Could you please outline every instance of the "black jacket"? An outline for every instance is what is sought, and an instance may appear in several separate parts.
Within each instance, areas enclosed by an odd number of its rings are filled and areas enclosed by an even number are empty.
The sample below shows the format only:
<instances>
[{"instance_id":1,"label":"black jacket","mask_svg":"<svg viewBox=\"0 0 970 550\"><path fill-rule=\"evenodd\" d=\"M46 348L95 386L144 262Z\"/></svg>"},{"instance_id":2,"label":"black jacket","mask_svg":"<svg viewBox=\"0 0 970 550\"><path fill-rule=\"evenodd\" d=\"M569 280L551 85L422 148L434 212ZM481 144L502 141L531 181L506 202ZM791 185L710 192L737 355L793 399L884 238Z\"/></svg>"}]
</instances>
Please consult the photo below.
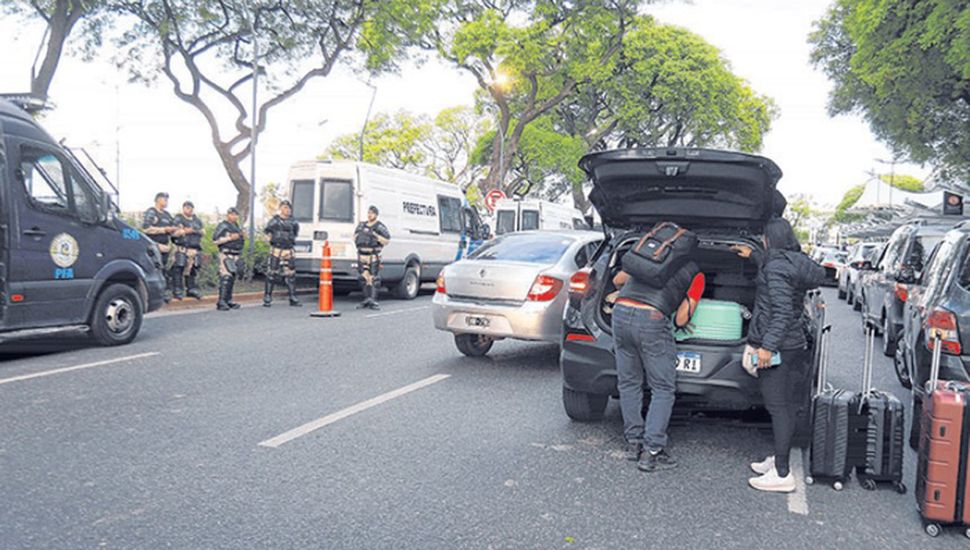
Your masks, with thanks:
<instances>
[{"instance_id":1,"label":"black jacket","mask_svg":"<svg viewBox=\"0 0 970 550\"><path fill-rule=\"evenodd\" d=\"M195 231L191 234L183 235L174 239L175 245L196 249L201 249L202 233L204 229L204 224L198 217L194 215L189 219L180 213L174 217L174 225L184 228L189 228Z\"/></svg>"},{"instance_id":2,"label":"black jacket","mask_svg":"<svg viewBox=\"0 0 970 550\"><path fill-rule=\"evenodd\" d=\"M233 234L238 234L242 235L242 231L238 224L224 220L217 225L213 235L213 241L218 247L221 252L233 254L238 254L243 250L245 242L244 238L229 240L227 238Z\"/></svg>"},{"instance_id":3,"label":"black jacket","mask_svg":"<svg viewBox=\"0 0 970 550\"><path fill-rule=\"evenodd\" d=\"M289 249L293 248L299 231L299 223L295 221L292 217L283 219L280 215L275 215L266 226L264 232L270 235L271 246L275 248L284 249Z\"/></svg>"},{"instance_id":4,"label":"black jacket","mask_svg":"<svg viewBox=\"0 0 970 550\"><path fill-rule=\"evenodd\" d=\"M764 253L756 281L757 286L754 310L748 332L748 341L750 345L773 351L803 349L807 344L802 321L806 291L819 287L824 280L825 270L806 255L800 252L777 250L770 250Z\"/></svg>"},{"instance_id":5,"label":"black jacket","mask_svg":"<svg viewBox=\"0 0 970 550\"><path fill-rule=\"evenodd\" d=\"M142 228L147 229L172 227L174 224L174 219L168 211L164 210L159 210L154 207L149 207L144 214ZM157 243L165 245L170 244L171 240L170 234L166 233L153 233L147 235L150 239Z\"/></svg>"}]
</instances>

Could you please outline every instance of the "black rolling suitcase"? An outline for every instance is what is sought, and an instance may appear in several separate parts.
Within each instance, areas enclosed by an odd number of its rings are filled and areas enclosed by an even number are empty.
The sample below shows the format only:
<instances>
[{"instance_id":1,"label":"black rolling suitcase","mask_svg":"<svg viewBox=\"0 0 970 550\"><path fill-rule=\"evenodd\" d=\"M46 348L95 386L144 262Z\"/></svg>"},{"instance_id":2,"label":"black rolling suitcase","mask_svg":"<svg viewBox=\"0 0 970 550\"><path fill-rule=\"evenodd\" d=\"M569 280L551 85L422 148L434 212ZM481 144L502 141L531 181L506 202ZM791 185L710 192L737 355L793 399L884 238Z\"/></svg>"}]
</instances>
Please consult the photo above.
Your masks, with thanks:
<instances>
[{"instance_id":1,"label":"black rolling suitcase","mask_svg":"<svg viewBox=\"0 0 970 550\"><path fill-rule=\"evenodd\" d=\"M864 488L868 490L875 490L879 482L891 483L898 493L905 494L907 488L903 483L904 429L904 406L894 395L876 390L872 388L872 379L874 348L874 330L870 328L868 332L862 403L863 413L867 419L864 463L857 468L857 477Z\"/></svg>"},{"instance_id":2,"label":"black rolling suitcase","mask_svg":"<svg viewBox=\"0 0 970 550\"><path fill-rule=\"evenodd\" d=\"M816 394L813 400L812 415L812 436L809 475L806 479L807 484L812 484L816 480L831 480L835 489L840 491L851 476L852 471L865 463L865 448L868 419L862 412L862 394L832 387L827 382L829 326L825 328L819 343L821 355Z\"/></svg>"}]
</instances>

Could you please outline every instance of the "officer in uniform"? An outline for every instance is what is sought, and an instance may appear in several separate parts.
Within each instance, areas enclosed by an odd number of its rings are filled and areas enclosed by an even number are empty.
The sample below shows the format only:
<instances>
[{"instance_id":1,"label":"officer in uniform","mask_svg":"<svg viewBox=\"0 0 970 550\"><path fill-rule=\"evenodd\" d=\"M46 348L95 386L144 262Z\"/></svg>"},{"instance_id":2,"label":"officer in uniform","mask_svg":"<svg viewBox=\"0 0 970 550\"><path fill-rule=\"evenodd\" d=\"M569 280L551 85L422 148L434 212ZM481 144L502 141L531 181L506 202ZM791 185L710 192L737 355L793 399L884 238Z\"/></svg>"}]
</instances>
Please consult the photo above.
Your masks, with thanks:
<instances>
[{"instance_id":1,"label":"officer in uniform","mask_svg":"<svg viewBox=\"0 0 970 550\"><path fill-rule=\"evenodd\" d=\"M240 262L240 255L244 247L245 241L243 232L238 224L239 214L235 207L228 209L225 220L219 223L213 235L213 241L219 250L219 300L216 308L221 311L232 309L238 309L240 305L232 301L233 288Z\"/></svg>"},{"instance_id":2,"label":"officer in uniform","mask_svg":"<svg viewBox=\"0 0 970 550\"><path fill-rule=\"evenodd\" d=\"M355 230L355 244L358 252L357 267L362 284L363 300L358 308L380 309L377 299L378 295L377 289L380 284L381 250L390 242L390 234L386 226L378 220L379 212L378 208L373 205L368 208L368 220L359 223Z\"/></svg>"},{"instance_id":3,"label":"officer in uniform","mask_svg":"<svg viewBox=\"0 0 970 550\"><path fill-rule=\"evenodd\" d=\"M175 257L173 270L174 290L174 297L178 300L183 299L183 287L187 287L185 294L196 299L202 299L202 293L197 289L196 278L199 268L201 245L204 224L194 213L194 204L190 201L184 201L182 208L182 212L175 216L174 223L178 230L174 235Z\"/></svg>"},{"instance_id":4,"label":"officer in uniform","mask_svg":"<svg viewBox=\"0 0 970 550\"><path fill-rule=\"evenodd\" d=\"M287 200L280 202L279 213L272 218L263 231L270 236L271 248L267 271L263 301L264 307L270 307L272 302L272 294L274 286L278 281L286 284L290 306L301 306L295 295L295 285L294 246L299 230L299 224L291 217L292 211L292 204Z\"/></svg>"},{"instance_id":5,"label":"officer in uniform","mask_svg":"<svg viewBox=\"0 0 970 550\"><path fill-rule=\"evenodd\" d=\"M154 206L146 210L143 217L143 232L156 243L161 254L162 271L166 281L166 288L164 294L164 302L169 302L172 296L173 282L172 272L170 263L172 249L171 238L178 230L174 223L174 219L167 210L169 195L164 192L160 192L155 195Z\"/></svg>"}]
</instances>

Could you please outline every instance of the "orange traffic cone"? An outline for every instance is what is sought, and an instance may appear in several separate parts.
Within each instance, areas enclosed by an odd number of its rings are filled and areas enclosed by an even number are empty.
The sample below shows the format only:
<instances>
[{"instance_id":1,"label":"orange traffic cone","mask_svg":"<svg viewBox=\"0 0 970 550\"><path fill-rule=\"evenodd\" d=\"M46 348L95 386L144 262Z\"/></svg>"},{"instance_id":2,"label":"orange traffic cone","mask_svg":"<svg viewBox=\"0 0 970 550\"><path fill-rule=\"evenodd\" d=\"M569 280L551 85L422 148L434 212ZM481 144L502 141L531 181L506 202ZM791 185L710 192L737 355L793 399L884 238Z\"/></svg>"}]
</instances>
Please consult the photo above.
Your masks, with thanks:
<instances>
[{"instance_id":1,"label":"orange traffic cone","mask_svg":"<svg viewBox=\"0 0 970 550\"><path fill-rule=\"evenodd\" d=\"M313 317L340 317L340 312L333 310L333 277L332 272L331 249L328 241L324 241L322 252L319 281L319 288L318 311L309 313Z\"/></svg>"}]
</instances>

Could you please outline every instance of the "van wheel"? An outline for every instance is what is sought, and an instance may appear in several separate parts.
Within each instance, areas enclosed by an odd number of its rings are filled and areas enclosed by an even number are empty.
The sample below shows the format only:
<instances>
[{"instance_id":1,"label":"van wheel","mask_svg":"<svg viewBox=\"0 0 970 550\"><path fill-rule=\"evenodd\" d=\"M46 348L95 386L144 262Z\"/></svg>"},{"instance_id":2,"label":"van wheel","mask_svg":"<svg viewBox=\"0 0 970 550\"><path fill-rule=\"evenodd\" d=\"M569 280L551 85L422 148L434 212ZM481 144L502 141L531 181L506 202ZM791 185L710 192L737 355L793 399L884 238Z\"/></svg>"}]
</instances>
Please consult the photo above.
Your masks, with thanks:
<instances>
[{"instance_id":1,"label":"van wheel","mask_svg":"<svg viewBox=\"0 0 970 550\"><path fill-rule=\"evenodd\" d=\"M588 422L598 420L602 418L608 401L609 396L576 391L563 386L563 403L566 414L571 420L582 422Z\"/></svg>"},{"instance_id":2,"label":"van wheel","mask_svg":"<svg viewBox=\"0 0 970 550\"><path fill-rule=\"evenodd\" d=\"M143 313L141 300L135 290L125 284L112 284L105 289L96 300L90 323L91 335L97 343L104 346L110 346L123 345L131 342L139 333L143 319Z\"/></svg>"},{"instance_id":3,"label":"van wheel","mask_svg":"<svg viewBox=\"0 0 970 550\"><path fill-rule=\"evenodd\" d=\"M921 433L921 425L920 427L922 412L922 400L914 394L913 397L910 432L909 439L909 445L914 451L918 450Z\"/></svg>"},{"instance_id":4,"label":"van wheel","mask_svg":"<svg viewBox=\"0 0 970 550\"><path fill-rule=\"evenodd\" d=\"M403 279L394 287L394 293L397 298L405 300L412 300L417 297L420 289L420 280L417 268L413 266L407 267Z\"/></svg>"},{"instance_id":5,"label":"van wheel","mask_svg":"<svg viewBox=\"0 0 970 550\"><path fill-rule=\"evenodd\" d=\"M475 334L455 334L454 338L456 346L461 353L470 357L480 357L486 355L493 345L494 341L491 337Z\"/></svg>"}]
</instances>

